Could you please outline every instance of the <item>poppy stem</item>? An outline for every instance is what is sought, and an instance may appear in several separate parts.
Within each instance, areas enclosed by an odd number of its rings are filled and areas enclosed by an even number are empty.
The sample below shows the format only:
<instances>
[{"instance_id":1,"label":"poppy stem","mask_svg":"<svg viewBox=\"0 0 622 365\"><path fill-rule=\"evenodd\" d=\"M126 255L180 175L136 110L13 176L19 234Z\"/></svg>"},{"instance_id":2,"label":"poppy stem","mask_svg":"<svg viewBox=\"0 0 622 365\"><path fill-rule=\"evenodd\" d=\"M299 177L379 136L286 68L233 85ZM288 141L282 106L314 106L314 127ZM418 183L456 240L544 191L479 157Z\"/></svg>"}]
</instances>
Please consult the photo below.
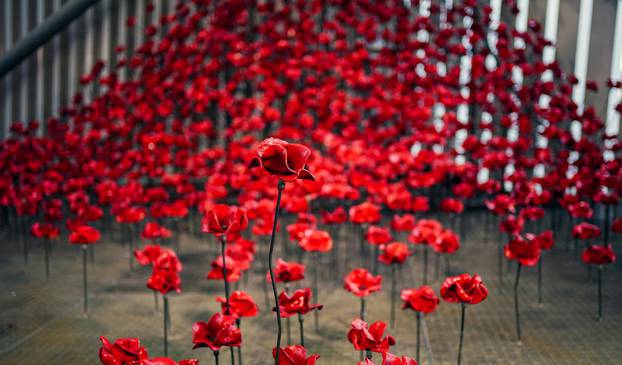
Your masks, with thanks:
<instances>
[{"instance_id":1,"label":"poppy stem","mask_svg":"<svg viewBox=\"0 0 622 365\"><path fill-rule=\"evenodd\" d=\"M501 289L502 282L503 280L503 272L502 268L503 260L503 236L501 231L499 228L499 233L497 239L498 256L497 259L497 274L498 284Z\"/></svg>"},{"instance_id":2,"label":"poppy stem","mask_svg":"<svg viewBox=\"0 0 622 365\"><path fill-rule=\"evenodd\" d=\"M166 295L163 295L163 327L164 337L163 341L164 347L164 356L167 357L168 355L168 317L168 299Z\"/></svg>"},{"instance_id":3,"label":"poppy stem","mask_svg":"<svg viewBox=\"0 0 622 365\"><path fill-rule=\"evenodd\" d=\"M82 246L83 260L83 306L84 314L86 317L88 313L88 309L87 282L87 245L83 244Z\"/></svg>"},{"instance_id":4,"label":"poppy stem","mask_svg":"<svg viewBox=\"0 0 622 365\"><path fill-rule=\"evenodd\" d=\"M423 283L424 285L427 284L428 280L427 281L428 277L428 252L426 247L424 244L423 249Z\"/></svg>"},{"instance_id":5,"label":"poppy stem","mask_svg":"<svg viewBox=\"0 0 622 365\"><path fill-rule=\"evenodd\" d=\"M278 220L282 192L285 187L285 182L279 179L277 187L278 191L272 231L269 248L268 264L270 277L274 299L277 319L277 330L276 347L277 349L275 359L275 364L279 365L279 352L281 340L281 334L282 330L281 325L281 316L275 279L274 277L272 261L274 247L274 243Z\"/></svg>"},{"instance_id":6,"label":"poppy stem","mask_svg":"<svg viewBox=\"0 0 622 365\"><path fill-rule=\"evenodd\" d=\"M134 269L134 258L133 254L134 248L134 241L132 233L132 225L131 222L128 226L128 230L129 242L128 246L129 256L129 269L132 270Z\"/></svg>"},{"instance_id":7,"label":"poppy stem","mask_svg":"<svg viewBox=\"0 0 622 365\"><path fill-rule=\"evenodd\" d=\"M234 347L230 347L231 363L231 365L235 365L235 354Z\"/></svg>"},{"instance_id":8,"label":"poppy stem","mask_svg":"<svg viewBox=\"0 0 622 365\"><path fill-rule=\"evenodd\" d=\"M368 351L367 349L365 353L366 355L366 359L370 359L371 361L372 357L372 353L368 348Z\"/></svg>"},{"instance_id":9,"label":"poppy stem","mask_svg":"<svg viewBox=\"0 0 622 365\"><path fill-rule=\"evenodd\" d=\"M610 206L609 204L605 204L605 213L604 232L604 246L606 247L609 243L609 224L610 210Z\"/></svg>"},{"instance_id":10,"label":"poppy stem","mask_svg":"<svg viewBox=\"0 0 622 365\"><path fill-rule=\"evenodd\" d=\"M542 282L543 268L543 256L541 256L538 262L537 271L537 287L538 299L538 303L541 304L543 303Z\"/></svg>"},{"instance_id":11,"label":"poppy stem","mask_svg":"<svg viewBox=\"0 0 622 365\"><path fill-rule=\"evenodd\" d=\"M243 364L242 360L242 356L241 345L237 347L238 357L238 364L241 365ZM236 319L236 324L239 330L241 327L241 319L239 318Z\"/></svg>"},{"instance_id":12,"label":"poppy stem","mask_svg":"<svg viewBox=\"0 0 622 365\"><path fill-rule=\"evenodd\" d=\"M395 329L395 315L396 293L396 268L395 264L391 264L391 271L392 275L391 280L391 299L390 320L390 325L391 329Z\"/></svg>"},{"instance_id":13,"label":"poppy stem","mask_svg":"<svg viewBox=\"0 0 622 365\"><path fill-rule=\"evenodd\" d=\"M465 311L466 305L463 301L461 304L461 314L460 335L459 344L458 355L457 364L460 365L461 363L461 359L463 340L464 331Z\"/></svg>"},{"instance_id":14,"label":"poppy stem","mask_svg":"<svg viewBox=\"0 0 622 365\"><path fill-rule=\"evenodd\" d=\"M515 310L516 328L518 341L521 341L521 333L520 318L519 309L518 292L518 288L520 276L522 265L521 263L518 263L516 274L516 277L514 287L514 298Z\"/></svg>"},{"instance_id":15,"label":"poppy stem","mask_svg":"<svg viewBox=\"0 0 622 365\"><path fill-rule=\"evenodd\" d=\"M49 240L46 239L44 242L44 254L45 272L46 282L49 282L50 274L49 260L50 248L50 244Z\"/></svg>"},{"instance_id":16,"label":"poppy stem","mask_svg":"<svg viewBox=\"0 0 622 365\"><path fill-rule=\"evenodd\" d=\"M597 273L598 293L598 315L597 319L599 322L602 318L602 269L602 265L598 265L597 269Z\"/></svg>"},{"instance_id":17,"label":"poppy stem","mask_svg":"<svg viewBox=\"0 0 622 365\"><path fill-rule=\"evenodd\" d=\"M286 326L287 340L287 344L290 345L292 344L291 337L291 324L290 317L286 317ZM284 290L286 294L289 294L289 283L285 283Z\"/></svg>"},{"instance_id":18,"label":"poppy stem","mask_svg":"<svg viewBox=\"0 0 622 365\"><path fill-rule=\"evenodd\" d=\"M153 291L154 295L154 299L155 311L157 312L159 310L158 301L158 295L157 291Z\"/></svg>"},{"instance_id":19,"label":"poppy stem","mask_svg":"<svg viewBox=\"0 0 622 365\"><path fill-rule=\"evenodd\" d=\"M226 261L225 257L226 235L225 237L224 235L220 237L221 245L221 251L223 271L223 277L225 293L225 314L229 315L230 314L229 291L229 285L227 280L227 276Z\"/></svg>"},{"instance_id":20,"label":"poppy stem","mask_svg":"<svg viewBox=\"0 0 622 365\"><path fill-rule=\"evenodd\" d=\"M300 343L304 348L304 329L303 322L304 324L304 319L301 313L298 313L298 317L300 333Z\"/></svg>"},{"instance_id":21,"label":"poppy stem","mask_svg":"<svg viewBox=\"0 0 622 365\"><path fill-rule=\"evenodd\" d=\"M361 297L360 315L361 320L365 321L365 310L366 312L365 305L365 298L363 297Z\"/></svg>"},{"instance_id":22,"label":"poppy stem","mask_svg":"<svg viewBox=\"0 0 622 365\"><path fill-rule=\"evenodd\" d=\"M219 351L213 351L214 356L215 360L215 364L218 365L219 363Z\"/></svg>"},{"instance_id":23,"label":"poppy stem","mask_svg":"<svg viewBox=\"0 0 622 365\"><path fill-rule=\"evenodd\" d=\"M320 253L316 252L313 255L314 264L313 271L313 294L315 297L315 302L319 302L318 279L318 270L319 262L318 258L319 254ZM314 314L314 321L315 331L319 333L319 311L315 309Z\"/></svg>"},{"instance_id":24,"label":"poppy stem","mask_svg":"<svg viewBox=\"0 0 622 365\"><path fill-rule=\"evenodd\" d=\"M417 363L420 363L420 328L421 316L421 312L417 311L416 314L416 359Z\"/></svg>"}]
</instances>

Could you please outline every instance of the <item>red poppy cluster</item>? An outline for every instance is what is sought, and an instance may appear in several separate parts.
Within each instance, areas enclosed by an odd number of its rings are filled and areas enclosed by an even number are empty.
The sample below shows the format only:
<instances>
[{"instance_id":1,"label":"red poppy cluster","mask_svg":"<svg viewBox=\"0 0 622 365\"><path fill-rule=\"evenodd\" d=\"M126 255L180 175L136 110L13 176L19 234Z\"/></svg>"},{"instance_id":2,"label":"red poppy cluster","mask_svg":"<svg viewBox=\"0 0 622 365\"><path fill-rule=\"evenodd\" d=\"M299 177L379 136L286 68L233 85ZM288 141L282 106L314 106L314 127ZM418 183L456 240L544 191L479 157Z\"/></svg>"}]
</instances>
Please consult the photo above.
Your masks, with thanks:
<instances>
[{"instance_id":1,"label":"red poppy cluster","mask_svg":"<svg viewBox=\"0 0 622 365\"><path fill-rule=\"evenodd\" d=\"M140 263L154 265L148 287L162 293L179 290L181 264L173 251L153 245L187 227L194 231L197 212L203 216L199 228L221 240L224 250L212 263L207 278L235 282L249 272L256 256L255 243L244 236L270 236L272 250L276 231L284 227L298 250L335 253L338 237L317 222L332 228L350 221L361 234L362 252L374 245L378 261L393 268L415 252L403 241L431 247L436 253L454 254L464 238L455 226L467 208L481 201L498 220L500 256L533 266L544 251L553 247L553 233L542 228L549 212L556 236L562 219L572 220L572 236L587 243L582 261L600 266L615 261L609 233L622 231L622 217L611 216L622 192L622 144L607 132L593 105L579 106L572 98L572 89L580 80L563 70L558 62L542 62L543 49L551 46L538 22L530 20L526 31L518 31L504 20L493 26L491 7L472 0L452 1L452 7L431 3L428 15L411 16L419 1L310 1L276 2L185 0L145 29L144 42L132 50L118 46L116 63L106 67L102 61L80 78L99 92L93 95L76 94L57 116L44 121L14 122L9 139L0 142L0 205L8 211L12 222L28 222L33 236L50 240L67 231L70 243L84 245L97 242L110 231L111 220L122 225L130 241L139 235L150 243L135 254ZM195 347L239 346L242 336L234 321L257 310L244 292L235 292L225 300L232 311L195 324ZM489 294L480 277L466 274L446 279L440 293L445 301L477 304ZM382 277L359 267L345 277L344 287L362 298L381 289ZM388 348L378 325L367 326L357 321L352 337L362 348ZM270 255L270 275L277 283L290 283L304 278L303 264L277 261L273 271ZM306 289L300 289L274 304L278 314L312 309ZM405 293L409 308L429 310L435 300L426 289ZM275 356L294 363L317 361L298 346L275 349ZM423 214L440 210L452 223L446 226ZM461 59L470 59L469 81L461 80ZM385 352L383 363L411 363ZM608 88L622 89L621 80L608 80ZM503 2L516 15L517 1ZM282 211L289 215L286 225L278 220ZM588 91L597 91L596 82L589 81ZM510 74L521 71L520 85ZM570 133L573 122L581 133ZM126 25L137 26L134 17Z\"/></svg>"}]
</instances>

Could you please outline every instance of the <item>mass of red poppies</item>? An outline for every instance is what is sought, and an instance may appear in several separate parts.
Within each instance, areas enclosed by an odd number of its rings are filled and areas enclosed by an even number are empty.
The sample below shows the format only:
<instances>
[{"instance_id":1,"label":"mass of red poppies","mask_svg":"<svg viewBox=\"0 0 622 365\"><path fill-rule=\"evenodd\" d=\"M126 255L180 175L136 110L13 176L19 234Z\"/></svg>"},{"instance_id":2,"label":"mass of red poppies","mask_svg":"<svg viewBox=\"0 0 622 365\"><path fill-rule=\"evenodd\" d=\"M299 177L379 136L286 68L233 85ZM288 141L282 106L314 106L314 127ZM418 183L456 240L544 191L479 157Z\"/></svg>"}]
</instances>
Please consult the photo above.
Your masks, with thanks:
<instances>
[{"instance_id":1,"label":"mass of red poppies","mask_svg":"<svg viewBox=\"0 0 622 365\"><path fill-rule=\"evenodd\" d=\"M144 285L154 293L156 307L163 298L164 349L144 349L137 338L101 339L100 361L105 365L198 364L197 359L176 361L167 357L168 296L183 294L180 232L201 232L220 253L204 264L207 279L222 283L223 292L209 293L223 310L188 327L197 358L242 364L243 338L255 335L241 324L258 313L258 306L247 292L229 289L230 284L258 274L271 288L269 307L260 310L274 313L276 328L274 347L254 355L293 365L321 363L322 348L304 348L304 321L312 315L317 329L322 293L317 277L319 262L339 262L336 251L347 248L356 269L340 272L345 290L358 298L361 313L342 334L360 354L362 364L416 364L419 359L419 322L442 302L461 304L458 364L461 358L466 308L488 299L487 284L503 279L505 260L515 261L514 310L518 339L521 335L518 289L521 269L537 265L539 293L543 284L541 258L550 250L583 250L580 258L598 274L598 318L602 318L601 278L607 265L615 261L613 238L622 231L622 217L617 217L619 196L622 190L622 145L616 136L606 134L602 118L591 105L578 106L570 96L578 79L555 63L542 62L543 48L555 46L544 38L541 24L531 19L525 32L515 30L516 0L504 1L501 23L493 25L490 6L471 0L454 1L450 8L433 1L427 13L419 12L420 1L320 0L301 1L191 0L177 2L175 9L144 29L145 41L127 54L125 45L119 45L116 65L99 63L81 78L82 85L95 87L97 94L78 94L53 119L13 123L10 138L0 143L0 203L15 234L33 236L22 241L24 260L29 261L29 250L40 243L46 248L46 271L49 278L48 246L67 242L83 247L84 311L88 312L88 245L106 246L101 234L118 229L129 248L129 263L152 267ZM447 271L466 236L485 234L496 239L497 277L481 277L474 272L447 277L439 287L430 286L427 272L434 258L445 260ZM403 309L415 311L417 348L397 356L390 348L401 339L390 336L389 324L366 319L366 304L385 288L391 292L391 327L400 297ZM481 206L487 210L489 224L466 228L464 213ZM410 261L424 270L416 284L400 278L399 267ZM599 83L622 89L622 80L589 80L587 90L597 92ZM343 225L351 227L348 240L338 233ZM303 278L310 278L311 288L298 285ZM287 262L275 246L287 248ZM579 135L571 133L572 124L581 126ZM469 65L467 81L463 77L465 59ZM378 274L381 264L390 275ZM131 17L126 26L138 27Z\"/></svg>"}]
</instances>

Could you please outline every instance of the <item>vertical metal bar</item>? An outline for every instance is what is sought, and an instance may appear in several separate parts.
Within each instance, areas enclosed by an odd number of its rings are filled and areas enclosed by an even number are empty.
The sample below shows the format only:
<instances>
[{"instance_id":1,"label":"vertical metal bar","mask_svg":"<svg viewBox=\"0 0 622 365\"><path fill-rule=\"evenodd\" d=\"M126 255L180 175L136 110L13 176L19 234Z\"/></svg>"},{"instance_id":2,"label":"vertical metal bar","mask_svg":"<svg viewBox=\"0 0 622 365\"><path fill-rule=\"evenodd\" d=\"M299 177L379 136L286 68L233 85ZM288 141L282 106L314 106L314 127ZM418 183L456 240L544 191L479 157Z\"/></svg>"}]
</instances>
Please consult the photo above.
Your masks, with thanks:
<instances>
[{"instance_id":1,"label":"vertical metal bar","mask_svg":"<svg viewBox=\"0 0 622 365\"><path fill-rule=\"evenodd\" d=\"M112 62L112 59L110 58L111 40L111 7L110 0L103 0L100 4L102 10L101 14L102 18L101 33L99 49L99 58L104 61L108 63Z\"/></svg>"},{"instance_id":2,"label":"vertical metal bar","mask_svg":"<svg viewBox=\"0 0 622 365\"><path fill-rule=\"evenodd\" d=\"M128 7L130 4L130 2L123 1L119 1L118 28L118 37L117 42L129 48L128 39L128 33L126 25L126 21L128 16ZM119 70L119 76L121 80L127 80L126 74L127 67L123 67L123 68ZM126 56L130 53L127 51L122 53Z\"/></svg>"},{"instance_id":3,"label":"vertical metal bar","mask_svg":"<svg viewBox=\"0 0 622 365\"><path fill-rule=\"evenodd\" d=\"M6 139L9 135L9 128L12 121L13 107L13 96L12 85L14 75L11 73L4 77L3 84L3 88L4 92L3 96L4 102L4 112L2 130L2 137ZM4 37L3 41L5 50L9 50L13 42L13 16L12 1L4 1L3 6L3 29Z\"/></svg>"},{"instance_id":4,"label":"vertical metal bar","mask_svg":"<svg viewBox=\"0 0 622 365\"><path fill-rule=\"evenodd\" d=\"M52 91L51 104L51 112L53 115L59 111L60 105L60 91L61 85L60 76L61 72L60 68L61 54L61 49L60 45L61 41L61 36L57 35L53 40L52 63L52 83L51 87ZM53 5L53 12L58 11L62 5L61 0L54 0Z\"/></svg>"},{"instance_id":5,"label":"vertical metal bar","mask_svg":"<svg viewBox=\"0 0 622 365\"><path fill-rule=\"evenodd\" d=\"M581 0L577 34L577 44L576 48L574 73L579 82L574 86L572 94L572 100L578 105L577 113L579 114L583 112L586 87L587 69L590 43L591 27L593 4L593 0ZM573 138L578 141L581 137L581 123L577 121L573 121L570 130Z\"/></svg>"},{"instance_id":6,"label":"vertical metal bar","mask_svg":"<svg viewBox=\"0 0 622 365\"><path fill-rule=\"evenodd\" d=\"M20 65L18 74L19 76L20 87L19 89L20 93L19 108L19 119L26 124L28 117L28 80L29 78L28 65L27 61ZM20 31L19 33L21 38L25 37L29 31L29 25L28 10L29 6L28 1L20 1L19 16L19 27Z\"/></svg>"},{"instance_id":7,"label":"vertical metal bar","mask_svg":"<svg viewBox=\"0 0 622 365\"><path fill-rule=\"evenodd\" d=\"M41 124L37 134L41 136L43 132L44 114L44 94L45 96L44 79L45 75L44 70L44 47L40 47L36 53L36 86L35 88L36 98L35 117ZM36 11L36 27L44 21L44 0L37 0Z\"/></svg>"},{"instance_id":8,"label":"vertical metal bar","mask_svg":"<svg viewBox=\"0 0 622 365\"><path fill-rule=\"evenodd\" d=\"M135 3L136 24L134 27L135 46L141 46L144 40L144 32L145 28L144 27L146 15L145 14L145 8L146 6L144 0L136 0ZM156 9L160 7L160 5L156 5Z\"/></svg>"},{"instance_id":9,"label":"vertical metal bar","mask_svg":"<svg viewBox=\"0 0 622 365\"><path fill-rule=\"evenodd\" d=\"M610 76L613 81L622 81L622 0L617 0L617 6L614 35L614 40ZM609 92L607 108L606 133L609 135L618 135L620 127L620 113L615 110L616 105L622 102L622 90L613 87Z\"/></svg>"},{"instance_id":10,"label":"vertical metal bar","mask_svg":"<svg viewBox=\"0 0 622 365\"><path fill-rule=\"evenodd\" d=\"M75 21L69 26L68 35L69 48L68 67L68 75L67 73L68 81L67 85L68 95L68 102L72 104L73 97L75 93L78 80L77 72L78 72L77 48L78 46L78 28L77 30L78 25Z\"/></svg>"},{"instance_id":11,"label":"vertical metal bar","mask_svg":"<svg viewBox=\"0 0 622 365\"><path fill-rule=\"evenodd\" d=\"M83 72L87 73L91 71L94 65L95 61L93 56L94 52L95 23L95 8L91 7L84 15L82 20L86 20L83 23L86 29L84 29L85 33L84 46L84 55L83 59L84 65ZM87 100L92 100L94 97L93 93L94 91L93 85L91 82L84 90L84 95Z\"/></svg>"},{"instance_id":12,"label":"vertical metal bar","mask_svg":"<svg viewBox=\"0 0 622 365\"><path fill-rule=\"evenodd\" d=\"M559 8L560 0L548 0L546 8L544 38L553 43L553 45L545 47L543 51L543 63L546 65L553 63L556 57L556 48L558 28ZM541 148L546 148L548 144L548 139L539 132L536 136L536 147ZM539 99L539 104L540 108L548 108L550 100L549 96L545 94L542 94ZM543 164L538 164L534 169L534 176L539 177L543 177L545 174L545 169ZM553 80L553 74L551 70L546 70L540 79L544 82L549 82ZM540 127L544 130L548 125L548 121L542 119Z\"/></svg>"}]
</instances>

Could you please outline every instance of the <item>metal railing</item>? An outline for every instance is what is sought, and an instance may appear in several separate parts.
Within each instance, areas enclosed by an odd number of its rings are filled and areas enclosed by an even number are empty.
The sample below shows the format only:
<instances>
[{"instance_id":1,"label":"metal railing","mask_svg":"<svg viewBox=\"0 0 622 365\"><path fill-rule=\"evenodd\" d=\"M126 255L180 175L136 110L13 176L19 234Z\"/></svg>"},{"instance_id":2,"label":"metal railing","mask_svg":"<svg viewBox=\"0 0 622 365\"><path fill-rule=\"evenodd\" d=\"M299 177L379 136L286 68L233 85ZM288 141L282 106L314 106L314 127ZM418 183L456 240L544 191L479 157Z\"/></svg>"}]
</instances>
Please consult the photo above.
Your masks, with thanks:
<instances>
[{"instance_id":1,"label":"metal railing","mask_svg":"<svg viewBox=\"0 0 622 365\"><path fill-rule=\"evenodd\" d=\"M108 68L114 65L121 57L128 58L136 46L142 43L144 31L147 25L158 21L161 15L172 12L175 4L175 0L100 0L95 2L85 12L6 74L0 78L0 139L6 139L9 135L10 125L15 121L28 122L32 120L43 121L50 117L58 115L61 109L69 104L74 94L80 90L88 100L92 95L91 85L85 88L80 85L80 76L91 70L98 60L103 60ZM1 0L0 5L0 59L4 58L17 44L53 15L75 0ZM126 22L129 17L134 17L137 24L133 27L127 27ZM126 50L119 54L115 50L118 45L124 45ZM44 123L40 123L39 134L45 133ZM152 4L153 11L146 11L148 4ZM127 76L121 71L121 78Z\"/></svg>"}]
</instances>

